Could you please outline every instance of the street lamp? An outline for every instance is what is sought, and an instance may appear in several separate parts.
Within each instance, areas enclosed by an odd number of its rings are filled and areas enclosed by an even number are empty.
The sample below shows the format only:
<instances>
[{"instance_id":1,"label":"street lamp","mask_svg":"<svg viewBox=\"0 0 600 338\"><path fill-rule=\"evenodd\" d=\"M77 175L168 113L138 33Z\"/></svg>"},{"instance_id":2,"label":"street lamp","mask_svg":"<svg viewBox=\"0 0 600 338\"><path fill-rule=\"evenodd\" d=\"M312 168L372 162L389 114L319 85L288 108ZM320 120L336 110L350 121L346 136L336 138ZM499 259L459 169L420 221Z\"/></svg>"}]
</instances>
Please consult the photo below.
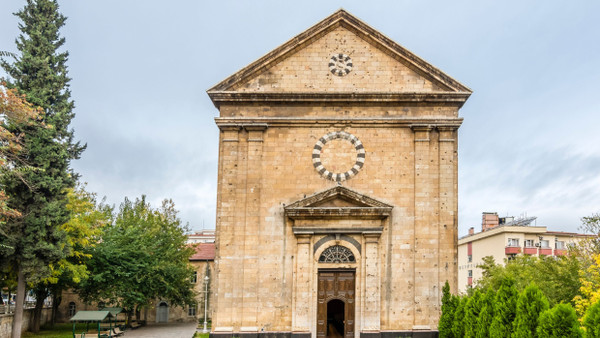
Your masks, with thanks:
<instances>
[{"instance_id":1,"label":"street lamp","mask_svg":"<svg viewBox=\"0 0 600 338\"><path fill-rule=\"evenodd\" d=\"M204 290L205 295L204 300L204 322L203 333L207 333L209 332L207 329L207 311L208 291L209 277L207 274L204 278L205 288L205 292Z\"/></svg>"}]
</instances>

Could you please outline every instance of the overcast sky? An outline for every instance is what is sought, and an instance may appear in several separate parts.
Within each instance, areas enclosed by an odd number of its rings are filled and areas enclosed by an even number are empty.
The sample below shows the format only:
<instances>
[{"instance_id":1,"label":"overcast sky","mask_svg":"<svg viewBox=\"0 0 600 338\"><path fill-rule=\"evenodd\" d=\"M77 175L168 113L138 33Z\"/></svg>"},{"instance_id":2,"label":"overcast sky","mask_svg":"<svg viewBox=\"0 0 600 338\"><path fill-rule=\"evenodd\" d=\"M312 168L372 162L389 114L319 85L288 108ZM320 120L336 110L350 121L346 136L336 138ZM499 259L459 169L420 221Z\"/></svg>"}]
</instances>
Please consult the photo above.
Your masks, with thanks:
<instances>
[{"instance_id":1,"label":"overcast sky","mask_svg":"<svg viewBox=\"0 0 600 338\"><path fill-rule=\"evenodd\" d=\"M134 198L145 194L155 207L165 198L173 198L183 220L196 230L215 227L218 130L213 121L218 112L204 91L339 9L343 8L475 91L459 113L465 118L459 133L459 234L464 236L471 225L479 231L482 211L496 211L502 216L538 216L537 225L547 225L551 230L577 231L581 217L600 211L600 2L596 1L343 1L316 1L63 0L59 10L69 18L61 32L71 57L68 63L76 115L72 124L77 138L89 146L80 159L72 164L91 190L117 205L126 197ZM16 52L14 38L19 34L17 18L11 14L24 6L25 0L0 0L0 50Z\"/></svg>"}]
</instances>

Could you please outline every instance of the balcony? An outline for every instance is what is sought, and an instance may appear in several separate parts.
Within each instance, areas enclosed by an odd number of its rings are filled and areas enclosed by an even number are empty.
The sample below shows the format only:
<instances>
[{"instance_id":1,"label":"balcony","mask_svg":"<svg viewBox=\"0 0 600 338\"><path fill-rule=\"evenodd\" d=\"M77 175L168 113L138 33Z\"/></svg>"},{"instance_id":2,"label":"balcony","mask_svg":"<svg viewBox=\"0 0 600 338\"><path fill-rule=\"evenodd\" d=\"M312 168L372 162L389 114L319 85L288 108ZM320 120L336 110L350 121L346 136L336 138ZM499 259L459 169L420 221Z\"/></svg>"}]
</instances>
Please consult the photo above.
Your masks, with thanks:
<instances>
[{"instance_id":1,"label":"balcony","mask_svg":"<svg viewBox=\"0 0 600 338\"><path fill-rule=\"evenodd\" d=\"M540 248L539 251L539 255L548 255L548 256L553 254L552 249L550 248Z\"/></svg>"},{"instance_id":2,"label":"balcony","mask_svg":"<svg viewBox=\"0 0 600 338\"><path fill-rule=\"evenodd\" d=\"M517 246L508 246L506 247L505 248L505 253L506 255L513 254L517 254L521 253L521 247Z\"/></svg>"},{"instance_id":3,"label":"balcony","mask_svg":"<svg viewBox=\"0 0 600 338\"><path fill-rule=\"evenodd\" d=\"M539 252L538 251L537 247L525 247L524 250L524 254L531 255L535 255Z\"/></svg>"},{"instance_id":4,"label":"balcony","mask_svg":"<svg viewBox=\"0 0 600 338\"><path fill-rule=\"evenodd\" d=\"M554 255L557 256L562 256L566 255L567 251L566 249L555 249L554 251Z\"/></svg>"}]
</instances>

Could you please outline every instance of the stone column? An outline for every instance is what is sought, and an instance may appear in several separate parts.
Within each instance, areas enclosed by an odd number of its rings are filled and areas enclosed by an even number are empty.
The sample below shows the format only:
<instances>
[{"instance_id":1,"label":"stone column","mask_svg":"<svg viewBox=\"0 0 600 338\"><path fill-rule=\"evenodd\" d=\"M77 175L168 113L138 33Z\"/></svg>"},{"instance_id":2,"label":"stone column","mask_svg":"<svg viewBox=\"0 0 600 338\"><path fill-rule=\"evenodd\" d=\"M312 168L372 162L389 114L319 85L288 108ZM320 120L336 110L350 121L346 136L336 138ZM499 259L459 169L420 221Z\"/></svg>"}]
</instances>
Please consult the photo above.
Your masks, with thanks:
<instances>
[{"instance_id":1,"label":"stone column","mask_svg":"<svg viewBox=\"0 0 600 338\"><path fill-rule=\"evenodd\" d=\"M415 180L415 194L414 198L415 206L414 235L415 233L414 252L414 315L413 330L429 330L434 329L431 324L437 321L431 317L438 315L433 310L437 299L438 269L438 232L437 228L439 220L436 200L438 199L437 190L437 158L432 157L437 148L437 144L433 148L430 141L432 127L428 125L416 125L412 127L414 132Z\"/></svg>"},{"instance_id":2,"label":"stone column","mask_svg":"<svg viewBox=\"0 0 600 338\"><path fill-rule=\"evenodd\" d=\"M293 301L293 308L292 327L293 333L307 333L311 331L311 324L310 315L314 312L311 311L312 293L312 256L310 248L312 234L296 234L297 242L297 249L294 288L295 286L295 293Z\"/></svg>"},{"instance_id":3,"label":"stone column","mask_svg":"<svg viewBox=\"0 0 600 338\"><path fill-rule=\"evenodd\" d=\"M258 283L260 271L259 260L259 247L261 243L260 229L261 231L260 212L262 165L263 138L264 132L267 128L267 124L259 124L255 125L245 125L244 128L247 132L247 159L245 195L246 193L245 218L243 252L243 272L242 315L241 332L258 332L259 328L257 323L259 307L258 292Z\"/></svg>"},{"instance_id":4,"label":"stone column","mask_svg":"<svg viewBox=\"0 0 600 338\"><path fill-rule=\"evenodd\" d=\"M456 293L457 289L457 223L457 171L456 126L438 126L439 136L439 161L440 165L439 178L439 199L440 219L439 238L440 236L439 255L440 259L439 270L440 275L438 287L441 289L446 280L450 283L451 292Z\"/></svg>"},{"instance_id":5,"label":"stone column","mask_svg":"<svg viewBox=\"0 0 600 338\"><path fill-rule=\"evenodd\" d=\"M234 324L233 317L235 304L233 297L235 279L233 278L235 262L237 251L233 240L236 231L235 226L236 194L236 185L238 173L239 132L240 128L235 125L219 125L220 131L220 155L218 185L217 217L216 226L217 234L216 238L217 254L215 261L216 280L214 281L215 315L213 319L213 332L232 332Z\"/></svg>"},{"instance_id":6,"label":"stone column","mask_svg":"<svg viewBox=\"0 0 600 338\"><path fill-rule=\"evenodd\" d=\"M363 233L365 245L364 253L365 259L364 279L365 285L365 298L363 302L364 306L363 323L362 332L375 331L379 332L381 323L380 304L380 275L379 254L378 252L380 233Z\"/></svg>"}]
</instances>

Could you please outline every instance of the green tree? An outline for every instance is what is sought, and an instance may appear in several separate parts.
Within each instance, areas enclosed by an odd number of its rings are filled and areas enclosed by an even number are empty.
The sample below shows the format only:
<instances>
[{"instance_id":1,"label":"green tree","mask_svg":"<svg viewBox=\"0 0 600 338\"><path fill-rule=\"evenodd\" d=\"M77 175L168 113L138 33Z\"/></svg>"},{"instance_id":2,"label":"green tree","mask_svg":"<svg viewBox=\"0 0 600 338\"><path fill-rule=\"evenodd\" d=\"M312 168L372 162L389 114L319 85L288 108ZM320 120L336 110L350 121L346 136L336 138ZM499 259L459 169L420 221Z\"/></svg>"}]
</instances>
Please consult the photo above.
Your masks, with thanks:
<instances>
[{"instance_id":1,"label":"green tree","mask_svg":"<svg viewBox=\"0 0 600 338\"><path fill-rule=\"evenodd\" d=\"M498 291L494 302L495 306L494 311L494 316L490 328L490 338L510 338L512 331L512 325L515 318L516 305L517 301L518 293L514 285L514 280L509 277L503 278L503 280L499 290Z\"/></svg>"},{"instance_id":2,"label":"green tree","mask_svg":"<svg viewBox=\"0 0 600 338\"><path fill-rule=\"evenodd\" d=\"M19 26L22 33L17 39L16 44L20 54L13 63L2 60L2 66L11 79L9 86L16 88L34 105L44 109L43 121L49 128L44 128L36 125L18 124L9 126L9 131L18 136L25 135L24 142L27 150L26 163L34 169L26 172L22 179L11 175L2 176L2 183L9 198L8 206L20 212L24 216L7 221L7 236L4 244L13 249L1 258L3 263L11 265L17 276L17 301L13 323L13 337L19 337L21 331L23 301L26 281L34 285L51 275L51 266L65 257L65 234L59 227L69 220L69 212L66 207L67 202L66 189L74 186L77 177L70 168L70 161L79 157L84 147L74 141L73 131L68 128L73 116L74 103L70 98L66 63L69 53L58 51L66 41L58 34L66 19L59 11L56 0L27 0L25 7L16 14L22 22ZM40 292L37 296L33 330L38 329L43 299L47 292Z\"/></svg>"},{"instance_id":3,"label":"green tree","mask_svg":"<svg viewBox=\"0 0 600 338\"><path fill-rule=\"evenodd\" d=\"M465 336L465 325L464 321L465 309L468 298L464 296L458 298L455 313L452 324L452 332L453 336L457 338Z\"/></svg>"},{"instance_id":4,"label":"green tree","mask_svg":"<svg viewBox=\"0 0 600 338\"><path fill-rule=\"evenodd\" d=\"M455 296L450 293L450 286L447 280L442 290L443 294L442 299L442 314L438 325L439 337L445 338L449 338L454 337L452 331L452 327L454 318L454 314L458 305L459 298Z\"/></svg>"},{"instance_id":5,"label":"green tree","mask_svg":"<svg viewBox=\"0 0 600 338\"><path fill-rule=\"evenodd\" d=\"M573 302L574 297L578 294L582 283L579 277L579 273L581 266L578 258L573 255L554 257L540 257L525 255L517 256L514 260L506 260L504 265L496 264L491 257L484 257L483 263L477 266L482 269L482 278L477 281L477 287L484 289L490 287L496 290L500 288L504 279L509 278L513 279L516 288L519 292L523 290L533 281L547 297L551 305L557 304L563 302Z\"/></svg>"},{"instance_id":6,"label":"green tree","mask_svg":"<svg viewBox=\"0 0 600 338\"><path fill-rule=\"evenodd\" d=\"M489 337L490 333L490 326L494 317L494 302L496 294L491 288L487 288L485 295L481 299L481 310L477 320L475 336L479 338L485 338Z\"/></svg>"},{"instance_id":7,"label":"green tree","mask_svg":"<svg viewBox=\"0 0 600 338\"><path fill-rule=\"evenodd\" d=\"M465 306L464 315L464 330L465 332L464 337L476 337L477 329L477 321L479 316L482 309L482 300L481 302L482 295L482 291L476 289L471 297L468 297L468 300Z\"/></svg>"},{"instance_id":8,"label":"green tree","mask_svg":"<svg viewBox=\"0 0 600 338\"><path fill-rule=\"evenodd\" d=\"M122 307L127 310L129 314L151 304L157 298L168 300L173 304L182 306L193 302L194 294L189 281L193 271L189 265L189 258L193 253L193 249L186 244L186 227L182 226L172 201L166 199L159 209L153 209L143 197L133 202L127 199L122 203L114 223L104 226L101 241L90 249L91 258L88 264L90 276L80 284L80 295L86 302L99 301Z\"/></svg>"},{"instance_id":9,"label":"green tree","mask_svg":"<svg viewBox=\"0 0 600 338\"><path fill-rule=\"evenodd\" d=\"M537 337L537 331L540 313L547 310L550 306L546 297L535 284L532 283L520 293L517 303L515 318L513 325L513 329L512 338L524 338Z\"/></svg>"},{"instance_id":10,"label":"green tree","mask_svg":"<svg viewBox=\"0 0 600 338\"><path fill-rule=\"evenodd\" d=\"M593 305L589 307L583 319L583 326L585 329L585 338L600 338L600 300Z\"/></svg>"},{"instance_id":11,"label":"green tree","mask_svg":"<svg viewBox=\"0 0 600 338\"><path fill-rule=\"evenodd\" d=\"M574 308L569 304L558 304L551 309L547 310L540 314L539 321L539 325L537 328L537 336L540 338L562 338L566 337L573 338L582 337L582 332Z\"/></svg>"}]
</instances>

